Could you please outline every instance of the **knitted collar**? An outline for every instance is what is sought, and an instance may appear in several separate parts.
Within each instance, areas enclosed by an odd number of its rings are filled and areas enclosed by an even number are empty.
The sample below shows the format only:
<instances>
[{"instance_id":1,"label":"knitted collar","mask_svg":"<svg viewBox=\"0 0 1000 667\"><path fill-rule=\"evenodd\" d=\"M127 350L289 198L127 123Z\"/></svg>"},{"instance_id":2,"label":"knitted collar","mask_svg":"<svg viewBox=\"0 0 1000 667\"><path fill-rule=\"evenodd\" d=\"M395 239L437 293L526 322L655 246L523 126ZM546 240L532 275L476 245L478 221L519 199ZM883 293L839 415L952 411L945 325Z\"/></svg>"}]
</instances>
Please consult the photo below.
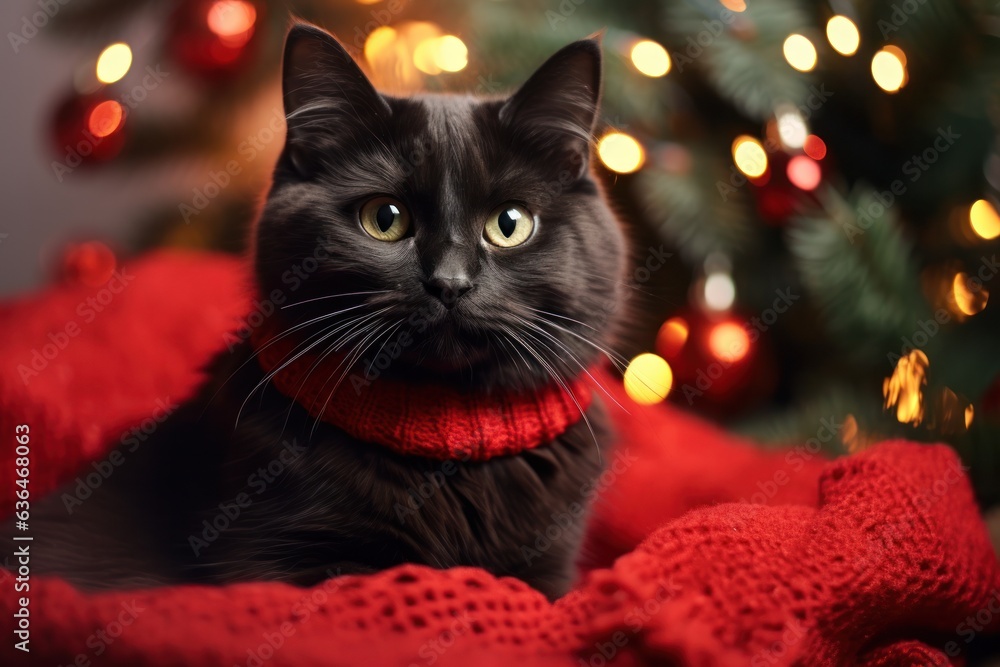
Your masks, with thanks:
<instances>
[{"instance_id":1,"label":"knitted collar","mask_svg":"<svg viewBox=\"0 0 1000 667\"><path fill-rule=\"evenodd\" d=\"M441 460L454 459L484 460L497 456L516 454L551 441L581 419L581 410L586 410L591 400L590 388L579 378L569 381L572 396L554 383L524 394L506 393L481 394L460 392L444 385L410 384L385 378L365 379L360 375L367 369L360 366L334 389L335 384L343 372L343 356L332 354L324 359L318 346L294 359L271 379L273 386L284 395L298 402L312 416L335 426L357 439L382 445L398 453ZM280 337L280 330L268 327L254 332L251 341L262 369L269 375L295 356L300 339L293 335Z\"/></svg>"}]
</instances>

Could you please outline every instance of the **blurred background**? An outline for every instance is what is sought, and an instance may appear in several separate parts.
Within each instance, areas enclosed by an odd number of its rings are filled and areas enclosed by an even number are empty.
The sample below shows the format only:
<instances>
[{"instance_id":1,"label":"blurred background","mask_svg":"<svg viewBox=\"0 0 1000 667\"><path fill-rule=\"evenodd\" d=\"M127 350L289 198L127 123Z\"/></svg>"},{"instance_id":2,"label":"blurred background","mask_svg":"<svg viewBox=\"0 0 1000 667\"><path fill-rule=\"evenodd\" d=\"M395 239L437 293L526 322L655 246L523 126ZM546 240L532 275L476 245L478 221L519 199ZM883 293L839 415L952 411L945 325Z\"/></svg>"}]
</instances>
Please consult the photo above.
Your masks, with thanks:
<instances>
[{"instance_id":1,"label":"blurred background","mask_svg":"<svg viewBox=\"0 0 1000 667\"><path fill-rule=\"evenodd\" d=\"M8 297L63 279L101 286L121 258L164 246L241 252L284 136L278 73L282 40L292 13L338 34L381 89L395 94L423 90L500 94L521 82L549 55L568 42L603 29L606 55L604 103L594 163L635 242L634 269L628 281L631 314L624 323L619 350L630 361L623 380L638 401L670 401L766 443L802 443L808 455L854 452L888 436L949 443L962 453L985 507L1000 502L1000 315L989 294L999 293L1000 67L1000 5L994 0L541 0L283 0L8 0L0 9L7 42L0 57L5 101L0 134L4 215L0 225L0 294Z\"/></svg>"}]
</instances>

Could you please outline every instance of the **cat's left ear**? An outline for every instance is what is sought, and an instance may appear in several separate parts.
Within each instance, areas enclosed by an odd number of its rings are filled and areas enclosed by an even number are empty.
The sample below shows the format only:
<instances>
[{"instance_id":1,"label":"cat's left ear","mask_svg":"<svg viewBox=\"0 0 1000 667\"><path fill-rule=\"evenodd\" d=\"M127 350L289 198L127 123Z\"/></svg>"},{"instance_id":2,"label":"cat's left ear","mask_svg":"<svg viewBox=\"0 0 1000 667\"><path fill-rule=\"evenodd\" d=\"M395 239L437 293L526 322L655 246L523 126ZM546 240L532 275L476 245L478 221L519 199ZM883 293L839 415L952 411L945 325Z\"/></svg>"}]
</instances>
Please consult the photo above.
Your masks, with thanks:
<instances>
[{"instance_id":1,"label":"cat's left ear","mask_svg":"<svg viewBox=\"0 0 1000 667\"><path fill-rule=\"evenodd\" d=\"M568 156L580 169L581 176L589 166L590 144L599 109L601 89L601 48L597 36L569 44L548 59L511 98L504 103L500 111L500 118L502 122L544 142Z\"/></svg>"},{"instance_id":2,"label":"cat's left ear","mask_svg":"<svg viewBox=\"0 0 1000 667\"><path fill-rule=\"evenodd\" d=\"M325 128L325 133L348 132L356 127L388 116L391 112L386 100L380 95L348 52L334 37L322 29L307 23L296 23L290 30L285 42L282 81L284 105L288 128L288 143L291 148L319 125ZM318 118L326 119L321 125L313 122Z\"/></svg>"}]
</instances>

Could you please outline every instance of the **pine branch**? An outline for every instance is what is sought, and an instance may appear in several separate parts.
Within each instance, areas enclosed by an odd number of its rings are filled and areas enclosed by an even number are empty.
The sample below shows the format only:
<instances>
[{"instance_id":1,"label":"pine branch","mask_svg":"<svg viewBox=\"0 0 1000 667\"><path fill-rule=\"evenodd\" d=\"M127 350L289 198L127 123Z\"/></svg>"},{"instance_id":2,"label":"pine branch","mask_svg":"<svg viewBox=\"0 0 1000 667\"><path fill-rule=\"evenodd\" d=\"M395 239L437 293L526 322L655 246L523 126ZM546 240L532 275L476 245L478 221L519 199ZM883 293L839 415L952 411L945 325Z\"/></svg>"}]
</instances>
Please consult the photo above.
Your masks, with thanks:
<instances>
[{"instance_id":1,"label":"pine branch","mask_svg":"<svg viewBox=\"0 0 1000 667\"><path fill-rule=\"evenodd\" d=\"M921 321L931 316L930 310L919 291L918 268L913 258L910 243L904 236L893 210L882 205L875 193L866 189L859 191L847 203L831 188L824 196L825 215L821 217L799 217L787 234L789 248L806 288L813 294L828 325L830 334L856 360L873 362L901 349L903 339L911 336Z\"/></svg>"},{"instance_id":2,"label":"pine branch","mask_svg":"<svg viewBox=\"0 0 1000 667\"><path fill-rule=\"evenodd\" d=\"M716 184L725 181L726 176L717 172L696 154L692 154L692 171L681 174L666 172L651 165L638 174L636 180L637 195L646 212L646 217L662 237L677 247L688 264L700 264L712 252L720 251L732 257L753 249L758 239L749 223L742 192L728 193L725 198L719 195Z\"/></svg>"},{"instance_id":3,"label":"pine branch","mask_svg":"<svg viewBox=\"0 0 1000 667\"><path fill-rule=\"evenodd\" d=\"M798 3L791 0L758 0L748 4L747 10L739 14L731 13L716 2L687 2L671 4L665 11L663 23L677 70L682 73L686 68L695 67L703 71L707 79L722 97L728 100L744 115L762 121L770 117L779 103L804 104L811 93L809 87L811 77L793 70L783 58L781 46L790 33L811 30L811 22Z\"/></svg>"}]
</instances>

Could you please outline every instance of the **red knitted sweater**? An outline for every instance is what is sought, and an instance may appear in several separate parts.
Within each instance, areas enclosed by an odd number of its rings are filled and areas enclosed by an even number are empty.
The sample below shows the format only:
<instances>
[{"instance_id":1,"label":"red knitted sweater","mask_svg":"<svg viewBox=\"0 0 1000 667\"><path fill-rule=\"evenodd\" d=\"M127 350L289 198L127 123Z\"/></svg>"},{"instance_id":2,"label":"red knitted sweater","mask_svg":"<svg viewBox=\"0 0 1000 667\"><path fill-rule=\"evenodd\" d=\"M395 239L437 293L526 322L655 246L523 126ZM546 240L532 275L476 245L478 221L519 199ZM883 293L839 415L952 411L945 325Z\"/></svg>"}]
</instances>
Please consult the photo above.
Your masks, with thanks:
<instances>
[{"instance_id":1,"label":"red knitted sweater","mask_svg":"<svg viewBox=\"0 0 1000 667\"><path fill-rule=\"evenodd\" d=\"M959 665L968 642L1000 629L1000 571L959 461L948 447L885 442L857 456L826 463L807 445L769 454L668 406L644 407L630 403L610 374L600 378L627 411L607 402L620 441L601 483L583 554L584 575L570 594L552 604L517 580L496 578L478 569L403 566L372 575L335 578L307 590L273 582L83 594L61 581L31 575L29 592L15 591L13 577L0 573L0 664L225 667L397 666L401 667L675 665L762 667ZM107 467L91 466L115 443L150 426L196 389L203 364L226 343L249 306L240 266L223 258L160 254L127 263L128 285L91 318L78 308L101 289L62 286L0 305L0 476L0 514L13 511L14 426L31 425L31 498ZM30 655L14 649L18 597L30 597ZM560 526L557 516L538 538Z\"/></svg>"},{"instance_id":2,"label":"red knitted sweater","mask_svg":"<svg viewBox=\"0 0 1000 667\"><path fill-rule=\"evenodd\" d=\"M282 335L283 327L269 326L253 332L252 339L260 365L279 391L300 403L310 415L337 426L359 440L380 444L400 453L438 459L460 459L485 460L495 456L515 454L551 441L580 420L591 400L590 389L581 381L572 379L565 389L557 385L548 385L534 392L481 394L461 392L449 387L429 384L411 385L384 378L375 382L359 383L330 380L345 376L345 356L336 354L324 354L303 344L295 335Z\"/></svg>"}]
</instances>

